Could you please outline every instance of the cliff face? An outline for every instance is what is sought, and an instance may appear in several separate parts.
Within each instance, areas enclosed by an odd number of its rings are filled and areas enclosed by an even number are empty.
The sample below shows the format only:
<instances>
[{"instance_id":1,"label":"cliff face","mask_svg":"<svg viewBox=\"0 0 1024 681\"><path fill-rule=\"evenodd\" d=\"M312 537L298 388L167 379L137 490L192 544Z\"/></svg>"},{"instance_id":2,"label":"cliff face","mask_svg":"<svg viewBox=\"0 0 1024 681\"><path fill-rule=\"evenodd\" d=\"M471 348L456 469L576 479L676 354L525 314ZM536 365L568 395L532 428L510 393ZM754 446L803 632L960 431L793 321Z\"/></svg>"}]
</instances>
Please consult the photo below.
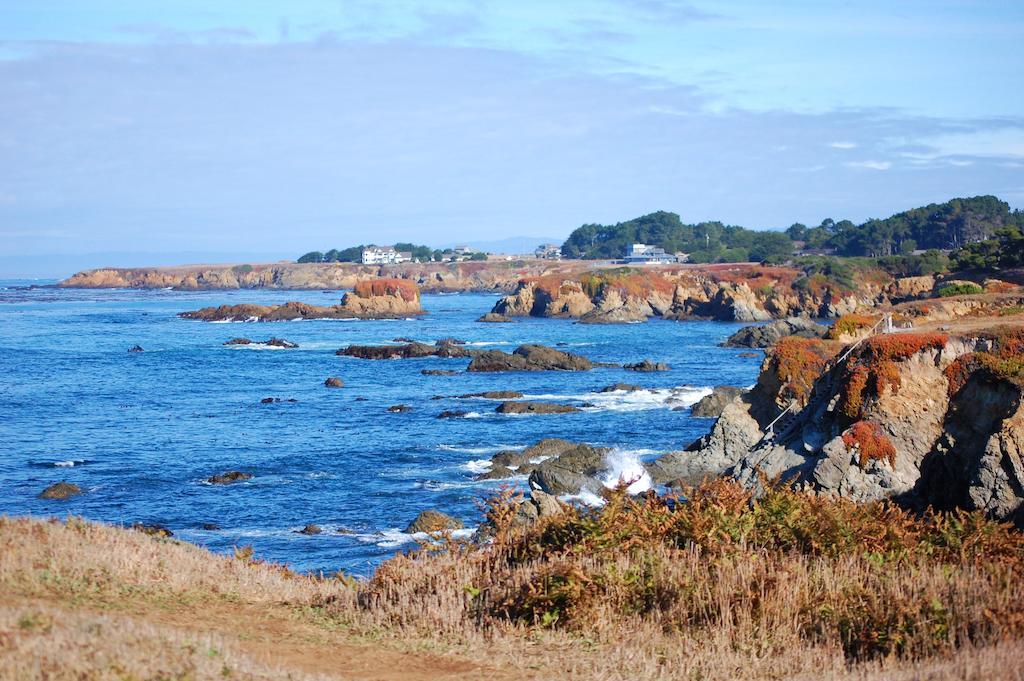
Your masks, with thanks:
<instances>
[{"instance_id":1,"label":"cliff face","mask_svg":"<svg viewBox=\"0 0 1024 681\"><path fill-rule=\"evenodd\" d=\"M358 283L352 292L346 294L339 305L329 306L317 306L299 302L289 302L281 305L269 306L246 304L217 306L181 313L180 317L205 321L287 321L299 319L391 319L424 314L420 301L420 291L416 285L408 281L392 279L376 279Z\"/></svg>"},{"instance_id":2,"label":"cliff face","mask_svg":"<svg viewBox=\"0 0 1024 681\"><path fill-rule=\"evenodd\" d=\"M776 476L797 487L864 501L889 497L913 508L925 507L977 509L1024 526L1024 330L1018 328L951 340L937 333L896 333L871 337L843 362L824 365L810 386L793 386L800 374L781 371L777 348L768 353L756 388L728 406L711 431L685 451L668 454L650 465L652 476L661 483L678 479L692 483L706 476L726 475L754 488ZM767 424L792 400L797 402L796 416L776 424L774 437L765 437Z\"/></svg>"},{"instance_id":3,"label":"cliff face","mask_svg":"<svg viewBox=\"0 0 1024 681\"><path fill-rule=\"evenodd\" d=\"M673 319L708 318L732 321L753 322L793 316L834 317L849 313L860 307L872 307L892 300L885 280L864 280L853 288L802 276L798 270L782 267L748 266L725 269L720 266L710 266L706 269L629 271L611 270L563 276L554 275L520 280L515 291L498 302L491 312L505 316L574 317L585 323L610 323L639 321L654 317Z\"/></svg>"},{"instance_id":4,"label":"cliff face","mask_svg":"<svg viewBox=\"0 0 1024 681\"><path fill-rule=\"evenodd\" d=\"M289 289L352 289L360 282L381 278L406 279L428 292L496 291L512 291L521 277L540 274L546 272L544 263L478 263L468 262L451 264L431 263L388 266L366 266L348 263L304 264L286 263L248 266L226 265L90 270L78 273L60 283L61 287L94 288L171 288L187 290L258 288Z\"/></svg>"}]
</instances>

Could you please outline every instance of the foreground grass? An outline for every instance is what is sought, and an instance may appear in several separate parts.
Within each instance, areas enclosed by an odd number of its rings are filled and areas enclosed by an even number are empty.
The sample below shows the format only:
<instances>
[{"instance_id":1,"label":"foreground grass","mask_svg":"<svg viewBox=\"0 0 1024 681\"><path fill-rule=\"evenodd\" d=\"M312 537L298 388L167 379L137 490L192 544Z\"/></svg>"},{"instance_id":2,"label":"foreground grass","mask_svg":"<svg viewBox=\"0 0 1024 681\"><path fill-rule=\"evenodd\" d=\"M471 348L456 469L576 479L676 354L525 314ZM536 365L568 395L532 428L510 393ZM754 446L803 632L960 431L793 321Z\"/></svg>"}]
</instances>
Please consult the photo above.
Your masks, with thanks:
<instances>
[{"instance_id":1,"label":"foreground grass","mask_svg":"<svg viewBox=\"0 0 1024 681\"><path fill-rule=\"evenodd\" d=\"M886 504L859 505L776 490L757 502L732 484L716 483L691 492L687 503L613 494L602 511L572 509L528 528L517 528L508 498L495 500L488 509L494 540L485 547L453 542L390 560L368 582L305 577L247 557L216 557L197 547L94 524L0 519L0 678L537 678L735 679L768 678L1021 679L1024 654L1024 540L1018 532L973 515L912 517Z\"/></svg>"}]
</instances>

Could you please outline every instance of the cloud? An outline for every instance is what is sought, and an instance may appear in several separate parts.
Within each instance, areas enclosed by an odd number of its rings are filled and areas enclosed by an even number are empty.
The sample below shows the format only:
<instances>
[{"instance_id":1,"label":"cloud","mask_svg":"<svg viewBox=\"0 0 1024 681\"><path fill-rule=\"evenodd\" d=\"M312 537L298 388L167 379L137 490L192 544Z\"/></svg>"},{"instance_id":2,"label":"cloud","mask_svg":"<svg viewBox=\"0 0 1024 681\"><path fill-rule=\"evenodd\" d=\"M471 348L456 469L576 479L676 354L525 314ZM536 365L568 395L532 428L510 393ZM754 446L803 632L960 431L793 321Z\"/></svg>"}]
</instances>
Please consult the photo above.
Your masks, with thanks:
<instances>
[{"instance_id":1,"label":"cloud","mask_svg":"<svg viewBox=\"0 0 1024 681\"><path fill-rule=\"evenodd\" d=\"M856 148L857 144L853 142L843 141L837 141L829 143L830 147L837 149L847 150Z\"/></svg>"},{"instance_id":2,"label":"cloud","mask_svg":"<svg viewBox=\"0 0 1024 681\"><path fill-rule=\"evenodd\" d=\"M625 73L603 75L568 69L555 60L495 49L414 44L397 40L372 45L335 36L334 41L261 44L203 42L147 45L52 44L39 46L26 58L0 62L0 185L11 199L0 202L0 224L19 225L18 235L0 240L0 253L43 252L53 246L33 228L73 232L75 244L91 249L234 250L301 252L369 241L447 243L489 234L564 233L585 222L615 222L665 207L689 220L716 219L756 227L818 222L824 216L860 219L965 194L1016 186L1018 155L950 155L950 159L974 162L969 171L945 162L925 165L917 173L866 173L898 167L900 152L942 154L935 141L971 134L977 139L1006 128L1007 121L944 119L876 109L849 109L812 114L711 107L715 101L698 89ZM822 152L837 140L854 139L872 158L823 169Z\"/></svg>"},{"instance_id":3,"label":"cloud","mask_svg":"<svg viewBox=\"0 0 1024 681\"><path fill-rule=\"evenodd\" d=\"M892 163L888 161L870 160L863 161L855 161L843 163L848 168L867 169L882 171L888 170L892 167Z\"/></svg>"}]
</instances>

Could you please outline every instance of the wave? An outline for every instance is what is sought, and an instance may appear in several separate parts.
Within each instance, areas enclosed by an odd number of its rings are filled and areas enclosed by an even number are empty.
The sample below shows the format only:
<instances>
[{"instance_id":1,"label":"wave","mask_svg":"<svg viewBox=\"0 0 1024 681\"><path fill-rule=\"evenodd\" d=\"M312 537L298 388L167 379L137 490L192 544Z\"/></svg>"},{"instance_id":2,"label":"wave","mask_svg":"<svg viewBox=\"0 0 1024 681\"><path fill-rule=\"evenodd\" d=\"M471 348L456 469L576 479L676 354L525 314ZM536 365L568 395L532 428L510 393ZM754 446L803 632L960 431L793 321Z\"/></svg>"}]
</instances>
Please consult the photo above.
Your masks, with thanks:
<instances>
[{"instance_id":1,"label":"wave","mask_svg":"<svg viewBox=\"0 0 1024 681\"><path fill-rule=\"evenodd\" d=\"M483 447L463 447L445 444L441 444L436 447L439 450L471 454L481 454L494 453L505 450L519 450L524 449L527 445L515 445L499 444Z\"/></svg>"},{"instance_id":2,"label":"wave","mask_svg":"<svg viewBox=\"0 0 1024 681\"><path fill-rule=\"evenodd\" d=\"M365 543L372 543L383 548L393 548L404 544L422 541L431 541L436 539L430 535L422 532L410 534L403 532L397 528L390 528L380 532L369 534L361 534L347 535ZM470 537L477 531L477 527L471 527L451 531L451 537L459 539L466 539Z\"/></svg>"},{"instance_id":3,"label":"wave","mask_svg":"<svg viewBox=\"0 0 1024 681\"><path fill-rule=\"evenodd\" d=\"M488 471L492 466L490 459L476 459L468 462L462 465L461 468L473 473L483 473Z\"/></svg>"},{"instance_id":4,"label":"wave","mask_svg":"<svg viewBox=\"0 0 1024 681\"><path fill-rule=\"evenodd\" d=\"M640 458L640 450L632 450L614 449L606 455L605 462L608 467L605 472L601 475L600 480L605 487L614 488L621 483L628 483L627 491L631 494L640 494L653 488L653 481Z\"/></svg>"},{"instance_id":5,"label":"wave","mask_svg":"<svg viewBox=\"0 0 1024 681\"><path fill-rule=\"evenodd\" d=\"M704 397L712 393L712 388L707 386L678 386L673 388L657 389L646 389L631 391L596 392L578 394L531 394L522 396L527 400L563 400L588 402L591 406L583 407L584 411L592 412L601 411L610 411L627 412L654 409L668 409L691 406Z\"/></svg>"}]
</instances>

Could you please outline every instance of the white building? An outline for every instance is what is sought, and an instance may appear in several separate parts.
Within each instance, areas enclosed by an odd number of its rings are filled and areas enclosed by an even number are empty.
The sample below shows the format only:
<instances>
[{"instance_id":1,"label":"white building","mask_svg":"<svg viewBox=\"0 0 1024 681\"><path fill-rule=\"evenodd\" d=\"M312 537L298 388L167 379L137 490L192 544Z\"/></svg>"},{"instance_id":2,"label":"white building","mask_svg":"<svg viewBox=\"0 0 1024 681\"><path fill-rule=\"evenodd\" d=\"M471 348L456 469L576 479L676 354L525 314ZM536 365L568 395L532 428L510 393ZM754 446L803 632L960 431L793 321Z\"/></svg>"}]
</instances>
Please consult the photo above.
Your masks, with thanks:
<instances>
[{"instance_id":1,"label":"white building","mask_svg":"<svg viewBox=\"0 0 1024 681\"><path fill-rule=\"evenodd\" d=\"M539 246L535 250L535 257L542 259L561 260L561 247L557 244L544 244Z\"/></svg>"},{"instance_id":2,"label":"white building","mask_svg":"<svg viewBox=\"0 0 1024 681\"><path fill-rule=\"evenodd\" d=\"M454 254L457 256L468 256L472 255L474 251L468 246L458 246L453 249Z\"/></svg>"},{"instance_id":3,"label":"white building","mask_svg":"<svg viewBox=\"0 0 1024 681\"><path fill-rule=\"evenodd\" d=\"M677 263L677 258L675 255L667 253L663 248L640 243L636 243L631 245L624 258L624 263L633 264Z\"/></svg>"},{"instance_id":4,"label":"white building","mask_svg":"<svg viewBox=\"0 0 1024 681\"><path fill-rule=\"evenodd\" d=\"M361 258L362 264L372 265L389 264L399 264L403 262L407 262L411 260L411 253L398 252L392 247L383 247L371 246L363 249Z\"/></svg>"}]
</instances>

